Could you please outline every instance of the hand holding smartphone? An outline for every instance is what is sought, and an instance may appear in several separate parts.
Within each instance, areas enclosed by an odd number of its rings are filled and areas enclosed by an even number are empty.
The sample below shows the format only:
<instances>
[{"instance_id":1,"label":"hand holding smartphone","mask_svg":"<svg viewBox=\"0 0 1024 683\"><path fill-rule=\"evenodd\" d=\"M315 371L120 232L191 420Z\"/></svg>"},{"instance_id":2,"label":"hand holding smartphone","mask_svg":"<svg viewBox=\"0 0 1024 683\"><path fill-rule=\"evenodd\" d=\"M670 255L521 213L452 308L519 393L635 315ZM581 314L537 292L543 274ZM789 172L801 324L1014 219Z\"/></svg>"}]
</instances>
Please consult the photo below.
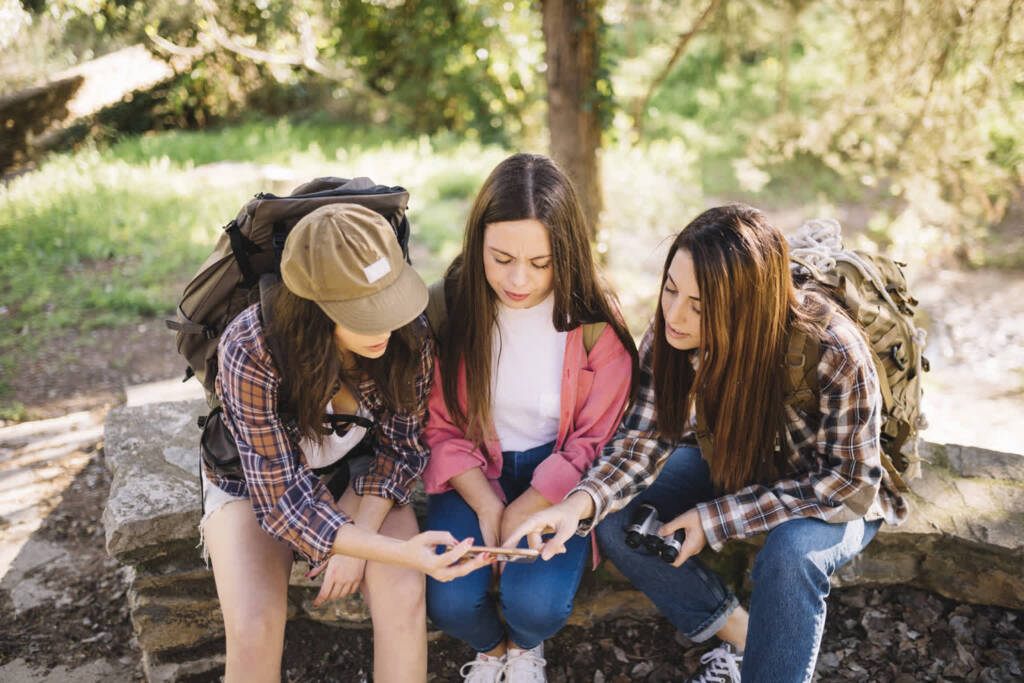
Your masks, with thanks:
<instances>
[{"instance_id":1,"label":"hand holding smartphone","mask_svg":"<svg viewBox=\"0 0 1024 683\"><path fill-rule=\"evenodd\" d=\"M492 555L498 562L532 562L536 560L540 554L538 550L527 548L510 548L491 546L471 546L466 553L465 557L475 557L485 553Z\"/></svg>"}]
</instances>

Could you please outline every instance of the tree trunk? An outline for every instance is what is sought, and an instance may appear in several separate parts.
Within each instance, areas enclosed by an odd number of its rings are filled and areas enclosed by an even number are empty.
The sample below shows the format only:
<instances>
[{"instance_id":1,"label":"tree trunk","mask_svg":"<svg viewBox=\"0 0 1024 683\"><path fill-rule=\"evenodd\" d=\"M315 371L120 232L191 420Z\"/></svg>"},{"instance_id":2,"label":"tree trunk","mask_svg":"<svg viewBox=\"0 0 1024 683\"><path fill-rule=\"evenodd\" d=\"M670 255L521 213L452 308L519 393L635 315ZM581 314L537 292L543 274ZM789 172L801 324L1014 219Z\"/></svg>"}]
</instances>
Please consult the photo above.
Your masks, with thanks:
<instances>
[{"instance_id":1,"label":"tree trunk","mask_svg":"<svg viewBox=\"0 0 1024 683\"><path fill-rule=\"evenodd\" d=\"M597 226L603 203L597 154L601 144L601 124L595 81L599 57L598 31L601 0L542 0L542 25L546 48L548 117L551 156L572 180L579 194L591 233L591 241L596 241Z\"/></svg>"}]
</instances>

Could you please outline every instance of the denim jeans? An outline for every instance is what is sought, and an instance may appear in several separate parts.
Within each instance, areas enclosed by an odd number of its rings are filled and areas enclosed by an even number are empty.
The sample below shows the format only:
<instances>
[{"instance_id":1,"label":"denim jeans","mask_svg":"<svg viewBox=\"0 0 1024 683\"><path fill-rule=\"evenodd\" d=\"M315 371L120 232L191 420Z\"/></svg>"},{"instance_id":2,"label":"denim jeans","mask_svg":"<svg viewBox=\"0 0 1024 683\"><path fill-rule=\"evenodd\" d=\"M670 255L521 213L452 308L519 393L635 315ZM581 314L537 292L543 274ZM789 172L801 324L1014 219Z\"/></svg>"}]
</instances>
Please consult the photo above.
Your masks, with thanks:
<instances>
[{"instance_id":1,"label":"denim jeans","mask_svg":"<svg viewBox=\"0 0 1024 683\"><path fill-rule=\"evenodd\" d=\"M824 628L831 574L854 557L871 541L882 522L859 520L834 525L817 519L796 519L781 524L766 534L764 547L758 552L751 575L753 586L750 608L750 619L741 674L744 683L758 682L782 683L811 681ZM647 502L655 506L663 523L716 496L707 467L697 448L681 447L672 453L654 483L621 510L606 517L595 530L601 550L632 583L644 592L668 619L692 641L705 641L719 631L739 603L718 576L696 557L675 568L641 547L635 550L626 545L624 530L635 507Z\"/></svg>"},{"instance_id":2,"label":"denim jeans","mask_svg":"<svg viewBox=\"0 0 1024 683\"><path fill-rule=\"evenodd\" d=\"M500 578L498 596L491 595L493 569L485 567L448 583L426 578L427 613L432 622L447 634L465 641L477 652L487 652L498 646L508 635L517 647L529 649L558 632L569 618L591 545L590 537L574 536L566 545L567 551L546 562L539 559L532 563L507 563ZM455 490L428 497L426 528L450 531L459 540L471 535L478 545L483 542L476 513ZM533 471L552 451L553 443L525 451L504 453L502 473L499 482L509 503L529 487ZM524 538L519 547L527 547Z\"/></svg>"}]
</instances>

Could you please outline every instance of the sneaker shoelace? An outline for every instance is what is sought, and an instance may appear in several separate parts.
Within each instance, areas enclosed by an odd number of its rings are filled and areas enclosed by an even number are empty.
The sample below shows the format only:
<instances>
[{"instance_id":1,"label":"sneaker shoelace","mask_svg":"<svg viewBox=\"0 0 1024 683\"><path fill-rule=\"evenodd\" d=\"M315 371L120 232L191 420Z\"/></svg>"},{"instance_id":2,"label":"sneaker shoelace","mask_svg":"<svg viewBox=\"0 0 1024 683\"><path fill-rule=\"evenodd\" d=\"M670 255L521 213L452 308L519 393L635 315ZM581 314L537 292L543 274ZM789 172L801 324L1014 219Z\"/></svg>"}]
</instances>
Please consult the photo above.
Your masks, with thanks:
<instances>
[{"instance_id":1,"label":"sneaker shoelace","mask_svg":"<svg viewBox=\"0 0 1024 683\"><path fill-rule=\"evenodd\" d=\"M530 680L541 682L546 681L545 671L546 659L538 656L530 650L523 650L516 654L510 654L507 658L504 668L506 680L512 680L512 676L517 676L517 681ZM524 679L524 675L529 675L532 679Z\"/></svg>"},{"instance_id":2,"label":"sneaker shoelace","mask_svg":"<svg viewBox=\"0 0 1024 683\"><path fill-rule=\"evenodd\" d=\"M740 673L738 665L742 660L742 656L737 655L724 646L713 649L701 657L701 663L704 667L699 676L691 679L694 683L740 683Z\"/></svg>"},{"instance_id":3,"label":"sneaker shoelace","mask_svg":"<svg viewBox=\"0 0 1024 683\"><path fill-rule=\"evenodd\" d=\"M490 658L486 659L475 659L466 663L460 668L459 672L464 681L485 681L489 680L500 681L504 670L505 662L500 658Z\"/></svg>"}]
</instances>

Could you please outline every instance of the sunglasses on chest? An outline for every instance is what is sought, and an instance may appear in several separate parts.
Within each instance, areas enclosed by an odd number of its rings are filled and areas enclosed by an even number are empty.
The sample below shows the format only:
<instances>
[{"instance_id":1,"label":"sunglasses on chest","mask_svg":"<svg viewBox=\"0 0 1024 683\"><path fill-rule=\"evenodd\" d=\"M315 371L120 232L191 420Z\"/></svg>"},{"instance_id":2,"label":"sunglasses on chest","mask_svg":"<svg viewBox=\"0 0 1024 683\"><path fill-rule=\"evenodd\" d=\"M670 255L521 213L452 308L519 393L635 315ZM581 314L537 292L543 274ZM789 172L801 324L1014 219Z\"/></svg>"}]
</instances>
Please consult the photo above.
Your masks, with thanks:
<instances>
[{"instance_id":1,"label":"sunglasses on chest","mask_svg":"<svg viewBox=\"0 0 1024 683\"><path fill-rule=\"evenodd\" d=\"M340 437L348 433L353 427L358 426L363 427L369 431L373 428L373 421L362 416L351 414L327 414L323 415L322 434L327 435L334 434Z\"/></svg>"}]
</instances>

